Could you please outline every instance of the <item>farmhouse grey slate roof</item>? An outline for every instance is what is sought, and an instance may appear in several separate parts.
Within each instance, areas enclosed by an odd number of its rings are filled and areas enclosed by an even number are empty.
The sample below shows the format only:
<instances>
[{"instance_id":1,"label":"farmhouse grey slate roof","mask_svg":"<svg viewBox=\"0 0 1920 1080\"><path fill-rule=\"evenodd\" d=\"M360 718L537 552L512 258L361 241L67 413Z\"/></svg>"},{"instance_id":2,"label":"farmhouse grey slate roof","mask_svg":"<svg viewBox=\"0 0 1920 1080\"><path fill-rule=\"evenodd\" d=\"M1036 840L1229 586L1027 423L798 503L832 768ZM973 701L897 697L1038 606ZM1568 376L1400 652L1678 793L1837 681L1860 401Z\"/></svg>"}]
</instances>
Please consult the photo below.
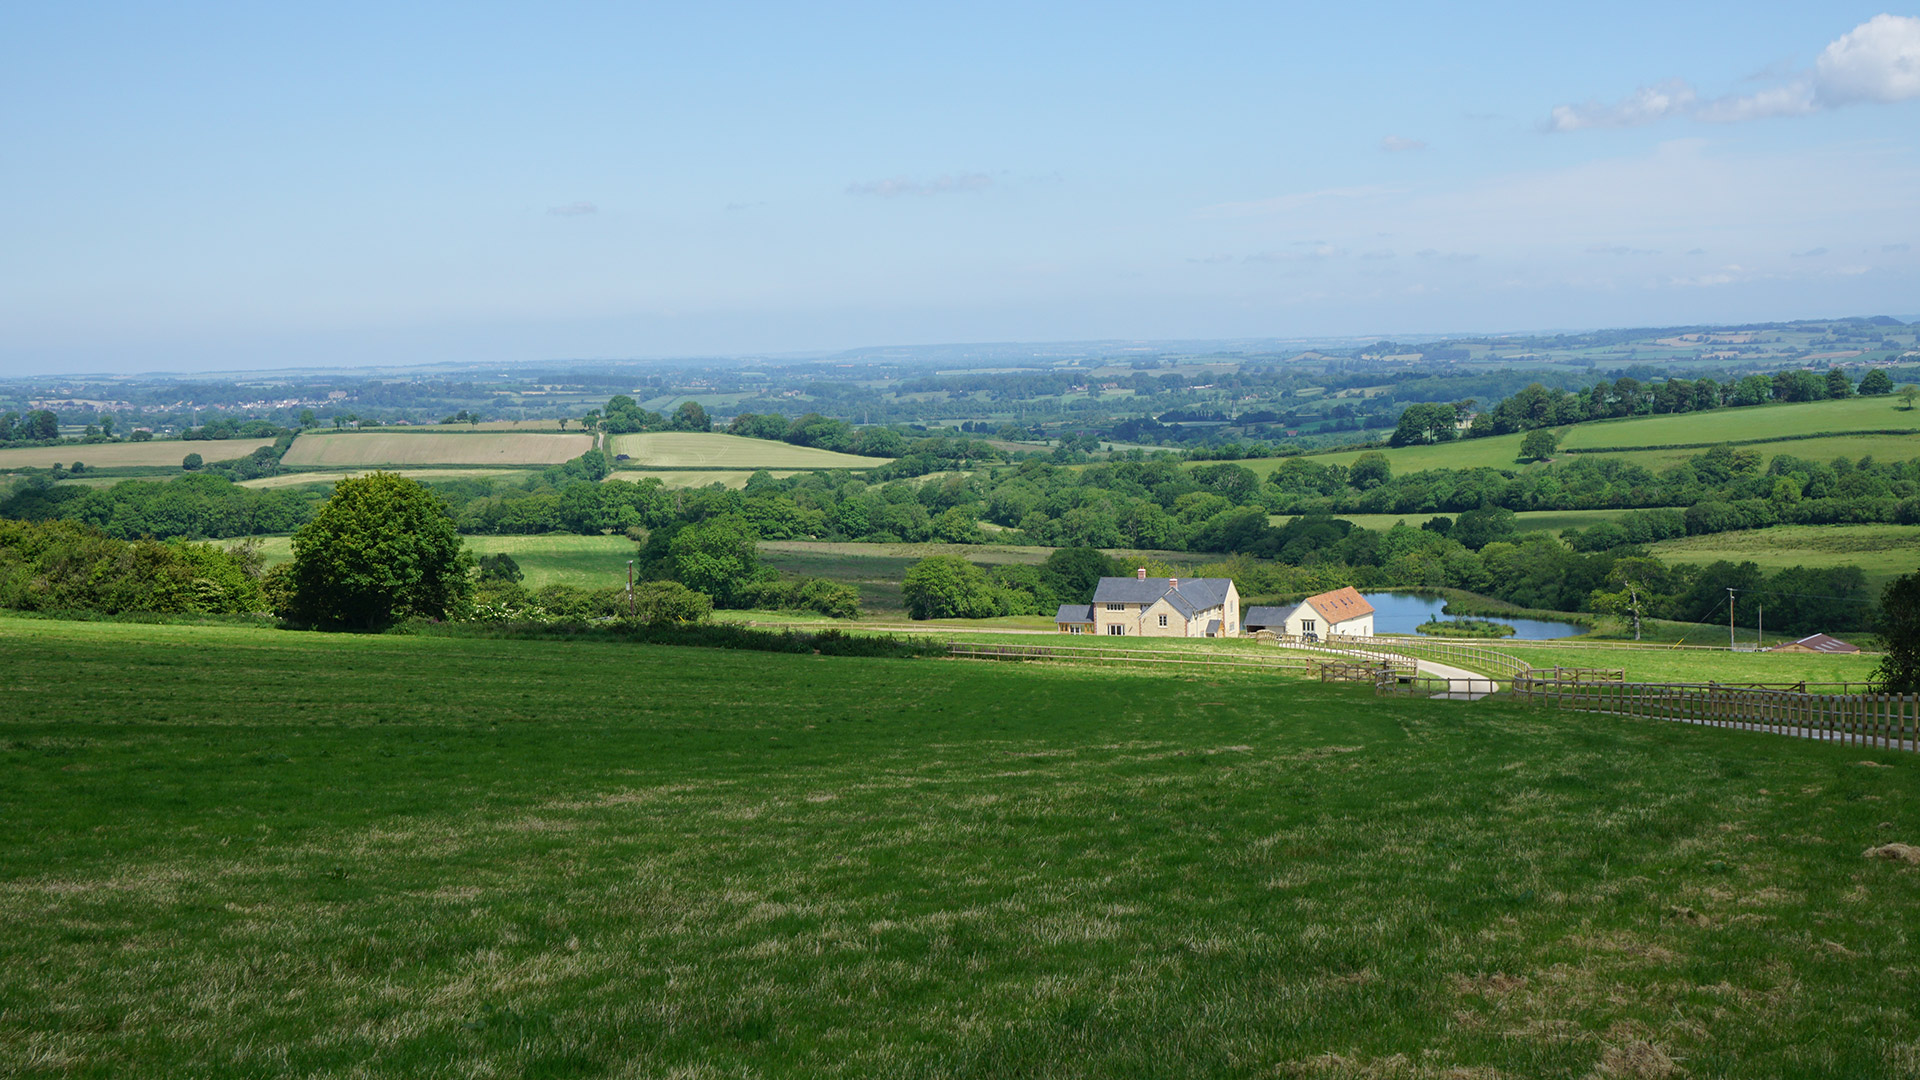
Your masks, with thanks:
<instances>
[{"instance_id":1,"label":"farmhouse grey slate roof","mask_svg":"<svg viewBox=\"0 0 1920 1080\"><path fill-rule=\"evenodd\" d=\"M1284 627L1294 608L1283 606L1257 606L1246 609L1242 621L1243 626L1252 627Z\"/></svg>"},{"instance_id":2,"label":"farmhouse grey slate roof","mask_svg":"<svg viewBox=\"0 0 1920 1080\"><path fill-rule=\"evenodd\" d=\"M1056 618L1056 623L1085 623L1090 624L1096 622L1091 604L1063 604L1058 607Z\"/></svg>"},{"instance_id":3,"label":"farmhouse grey slate roof","mask_svg":"<svg viewBox=\"0 0 1920 1080\"><path fill-rule=\"evenodd\" d=\"M1164 597L1184 617L1190 618L1204 610L1224 605L1231 580L1206 578L1180 579L1177 588L1173 586L1173 578L1106 577L1101 579L1094 595L1094 604L1117 603L1150 605Z\"/></svg>"}]
</instances>

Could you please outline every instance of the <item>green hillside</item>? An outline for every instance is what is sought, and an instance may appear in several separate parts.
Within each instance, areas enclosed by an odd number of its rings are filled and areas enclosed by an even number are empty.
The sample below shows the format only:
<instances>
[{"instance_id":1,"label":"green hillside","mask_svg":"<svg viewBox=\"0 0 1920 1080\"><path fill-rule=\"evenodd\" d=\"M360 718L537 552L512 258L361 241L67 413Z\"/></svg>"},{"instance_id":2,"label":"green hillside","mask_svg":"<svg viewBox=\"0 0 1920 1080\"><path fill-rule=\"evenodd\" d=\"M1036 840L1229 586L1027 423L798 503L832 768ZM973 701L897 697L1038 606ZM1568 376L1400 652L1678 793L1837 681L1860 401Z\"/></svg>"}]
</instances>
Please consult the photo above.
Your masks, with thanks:
<instances>
[{"instance_id":1,"label":"green hillside","mask_svg":"<svg viewBox=\"0 0 1920 1080\"><path fill-rule=\"evenodd\" d=\"M1677 1076L1672 1060L1696 1077L1900 1076L1920 907L1915 869L1861 851L1920 838L1920 806L1907 756L1758 734L1479 704L1375 698L1370 691L1278 677L801 656L566 641L350 635L0 619L0 691L12 702L67 702L0 717L0 920L0 1073L14 1075L256 1076Z\"/></svg>"}]
</instances>

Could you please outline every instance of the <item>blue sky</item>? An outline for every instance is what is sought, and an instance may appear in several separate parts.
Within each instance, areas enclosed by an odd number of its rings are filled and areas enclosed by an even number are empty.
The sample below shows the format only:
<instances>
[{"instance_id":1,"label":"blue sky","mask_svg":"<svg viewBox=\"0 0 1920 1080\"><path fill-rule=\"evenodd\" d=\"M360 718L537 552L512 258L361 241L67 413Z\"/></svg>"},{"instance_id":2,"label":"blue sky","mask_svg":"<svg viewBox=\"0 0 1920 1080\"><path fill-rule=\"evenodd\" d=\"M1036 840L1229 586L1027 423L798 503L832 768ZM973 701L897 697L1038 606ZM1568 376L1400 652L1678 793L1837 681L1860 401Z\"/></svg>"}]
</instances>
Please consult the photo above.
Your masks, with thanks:
<instances>
[{"instance_id":1,"label":"blue sky","mask_svg":"<svg viewBox=\"0 0 1920 1080\"><path fill-rule=\"evenodd\" d=\"M1388 5L401 5L71 5L0 7L0 373L230 369L296 365L680 356L966 341L1261 337L1515 330L1920 312L1920 17L1870 4Z\"/></svg>"}]
</instances>

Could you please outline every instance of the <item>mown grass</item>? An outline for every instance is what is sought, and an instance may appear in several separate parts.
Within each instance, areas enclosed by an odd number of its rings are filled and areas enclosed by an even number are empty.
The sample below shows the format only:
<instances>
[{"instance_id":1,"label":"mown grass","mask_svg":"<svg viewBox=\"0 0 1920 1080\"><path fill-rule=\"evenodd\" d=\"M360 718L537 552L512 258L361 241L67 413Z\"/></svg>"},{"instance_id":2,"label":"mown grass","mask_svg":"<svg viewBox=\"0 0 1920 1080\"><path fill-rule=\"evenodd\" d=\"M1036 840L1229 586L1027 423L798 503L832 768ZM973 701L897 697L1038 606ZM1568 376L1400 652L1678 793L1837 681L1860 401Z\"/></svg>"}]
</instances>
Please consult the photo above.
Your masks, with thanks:
<instances>
[{"instance_id":1,"label":"mown grass","mask_svg":"<svg viewBox=\"0 0 1920 1080\"><path fill-rule=\"evenodd\" d=\"M56 463L67 465L79 461L91 468L178 467L187 454L198 453L208 464L244 457L259 447L273 445L274 439L199 440L166 440L141 442L78 444L0 449L0 469L27 468L49 468Z\"/></svg>"},{"instance_id":2,"label":"mown grass","mask_svg":"<svg viewBox=\"0 0 1920 1080\"><path fill-rule=\"evenodd\" d=\"M1841 526L1786 526L1704 535L1659 542L1650 546L1653 553L1668 563L1688 562L1703 565L1716 561L1753 562L1770 572L1794 566L1825 567L1852 565L1863 569L1874 599L1892 578L1920 570L1920 526L1880 525L1845 525Z\"/></svg>"},{"instance_id":3,"label":"mown grass","mask_svg":"<svg viewBox=\"0 0 1920 1080\"><path fill-rule=\"evenodd\" d=\"M1823 462L1842 455L1854 459L1870 454L1881 459L1908 460L1920 456L1920 435L1836 435L1831 438L1791 439L1784 436L1920 428L1920 411L1902 411L1891 398L1881 397L1716 410L1704 413L1641 417L1584 423L1560 429L1564 448L1605 447L1638 448L1760 439L1780 440L1741 447L1759 453L1765 461L1780 453ZM1517 464L1522 434L1516 433L1433 445L1383 449L1396 474L1439 468L1463 469L1481 467L1502 469L1541 468L1540 464ZM1631 449L1615 454L1561 455L1562 462L1577 457L1613 457L1658 470L1704 452L1698 449ZM1310 460L1323 464L1349 464L1365 450L1354 449L1311 455ZM1241 461L1263 476L1284 462L1285 458Z\"/></svg>"},{"instance_id":4,"label":"mown grass","mask_svg":"<svg viewBox=\"0 0 1920 1080\"><path fill-rule=\"evenodd\" d=\"M1880 662L1878 654L1825 655L1763 652L1739 653L1710 649L1634 646L1560 646L1531 642L1500 642L1490 644L1497 651L1518 657L1542 668L1553 667L1620 668L1630 680L1660 682L1865 682ZM1753 633L1748 630L1742 641L1753 642ZM1725 646L1724 629L1717 644Z\"/></svg>"},{"instance_id":5,"label":"mown grass","mask_svg":"<svg viewBox=\"0 0 1920 1080\"><path fill-rule=\"evenodd\" d=\"M463 432L445 429L382 429L363 432L308 433L297 437L281 460L288 466L315 468L375 467L385 465L449 465L526 466L559 464L592 449L595 438L584 433L550 434L516 432Z\"/></svg>"},{"instance_id":6,"label":"mown grass","mask_svg":"<svg viewBox=\"0 0 1920 1080\"><path fill-rule=\"evenodd\" d=\"M637 550L633 542L620 535L545 534L526 536L464 536L466 548L477 556L500 553L510 554L524 574L523 585L532 590L559 583L588 589L625 585L627 561ZM291 537L284 536L262 538L260 551L269 566L291 559Z\"/></svg>"},{"instance_id":7,"label":"mown grass","mask_svg":"<svg viewBox=\"0 0 1920 1080\"><path fill-rule=\"evenodd\" d=\"M871 661L565 642L336 636L191 627L0 621L0 689L14 706L1 721L0 1073L24 1076L1512 1076L1664 1075L1845 1077L1911 1075L1919 1065L1920 867L1861 857L1868 845L1920 839L1916 759L1766 736L1475 704L1391 700L1293 680L1225 675L1190 677L945 661Z\"/></svg>"}]
</instances>

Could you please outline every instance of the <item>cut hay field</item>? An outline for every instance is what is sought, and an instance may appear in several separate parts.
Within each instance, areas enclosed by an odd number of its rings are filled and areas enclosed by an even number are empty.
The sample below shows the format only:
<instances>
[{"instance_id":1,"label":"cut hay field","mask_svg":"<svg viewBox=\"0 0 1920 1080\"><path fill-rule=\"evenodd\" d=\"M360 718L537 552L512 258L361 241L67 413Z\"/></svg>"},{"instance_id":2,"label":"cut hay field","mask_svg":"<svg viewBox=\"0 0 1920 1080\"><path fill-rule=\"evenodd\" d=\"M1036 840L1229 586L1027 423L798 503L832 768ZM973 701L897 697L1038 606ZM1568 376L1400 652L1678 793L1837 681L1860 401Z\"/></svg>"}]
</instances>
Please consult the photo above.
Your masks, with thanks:
<instances>
[{"instance_id":1,"label":"cut hay field","mask_svg":"<svg viewBox=\"0 0 1920 1080\"><path fill-rule=\"evenodd\" d=\"M1687 562L1703 565L1714 561L1753 562L1770 572L1793 566L1823 567L1853 565L1861 566L1875 595L1891 578L1920 571L1920 526L1880 525L1846 525L1842 526L1780 526L1759 530L1745 530L1662 541L1650 546L1652 552L1668 563Z\"/></svg>"},{"instance_id":2,"label":"cut hay field","mask_svg":"<svg viewBox=\"0 0 1920 1080\"><path fill-rule=\"evenodd\" d=\"M198 440L176 440L0 449L0 469L21 468L49 468L56 463L70 465L77 460L92 468L179 467L186 454L197 453L208 463L232 460L248 455L260 447L273 445L274 439Z\"/></svg>"},{"instance_id":3,"label":"cut hay field","mask_svg":"<svg viewBox=\"0 0 1920 1080\"><path fill-rule=\"evenodd\" d=\"M675 488L704 487L717 483L731 489L743 489L757 470L706 470L696 469L674 470L663 469L631 470L622 469L609 475L608 479L638 482L650 479L659 481L663 486ZM784 469L780 470L767 470L774 479L781 479L795 475L799 470Z\"/></svg>"},{"instance_id":4,"label":"cut hay field","mask_svg":"<svg viewBox=\"0 0 1920 1080\"><path fill-rule=\"evenodd\" d=\"M366 432L309 434L298 437L282 460L287 466L311 468L428 465L552 465L577 457L593 447L593 437L583 434L487 433L454 433L424 430L403 432L382 430Z\"/></svg>"},{"instance_id":5,"label":"cut hay field","mask_svg":"<svg viewBox=\"0 0 1920 1080\"><path fill-rule=\"evenodd\" d=\"M678 432L657 432L612 436L610 453L627 455L629 460L616 463L620 469L724 469L733 470L782 469L793 470L874 468L890 459L857 456L780 442L718 433Z\"/></svg>"},{"instance_id":6,"label":"cut hay field","mask_svg":"<svg viewBox=\"0 0 1920 1080\"><path fill-rule=\"evenodd\" d=\"M1380 700L1361 690L1223 672L1189 676L955 661L868 660L559 641L349 635L0 619L0 695L40 705L0 716L0 921L0 1073L8 1075L905 1077L1851 1077L1912 1075L1920 979L1920 867L1861 855L1875 844L1920 842L1920 758L1739 732L1526 710L1510 704Z\"/></svg>"},{"instance_id":7,"label":"cut hay field","mask_svg":"<svg viewBox=\"0 0 1920 1080\"><path fill-rule=\"evenodd\" d=\"M239 486L262 489L279 488L319 483L333 484L343 479L364 475L374 470L370 468L336 471L317 471L289 473L238 482ZM508 468L491 468L478 467L455 469L409 468L404 470L406 477L416 480L501 478L532 475L531 470Z\"/></svg>"}]
</instances>

